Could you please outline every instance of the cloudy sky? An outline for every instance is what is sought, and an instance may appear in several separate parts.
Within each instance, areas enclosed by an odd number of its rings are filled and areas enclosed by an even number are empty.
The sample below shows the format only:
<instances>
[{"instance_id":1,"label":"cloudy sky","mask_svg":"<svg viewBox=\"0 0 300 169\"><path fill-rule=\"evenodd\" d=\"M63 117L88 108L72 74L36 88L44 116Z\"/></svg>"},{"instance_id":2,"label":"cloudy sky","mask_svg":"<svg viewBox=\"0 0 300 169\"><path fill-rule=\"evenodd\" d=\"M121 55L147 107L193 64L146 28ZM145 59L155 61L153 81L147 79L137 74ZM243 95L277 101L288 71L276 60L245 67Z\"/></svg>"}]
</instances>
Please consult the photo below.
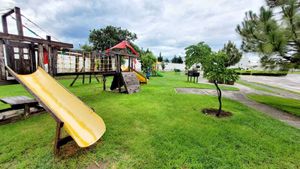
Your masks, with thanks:
<instances>
[{"instance_id":1,"label":"cloudy sky","mask_svg":"<svg viewBox=\"0 0 300 169\"><path fill-rule=\"evenodd\" d=\"M54 37L65 42L73 43L76 49L81 44L88 43L89 30L96 28L101 28L107 25L112 25L124 28L136 33L139 39L134 42L144 48L148 48L156 54L161 52L163 56L173 57L175 54L184 56L184 48L197 42L204 41L210 45L214 50L218 50L223 47L223 44L229 40L235 41L239 45L241 40L235 30L236 25L240 23L244 17L244 13L249 10L257 11L260 6L264 5L264 0L164 0L62 0L18 0L0 0L0 14L8 8L16 6L20 7L22 14L39 25ZM23 23L39 34L40 36L45 37L47 33L40 30L25 19L23 19ZM9 25L14 28L14 20L9 17ZM25 31L26 35L35 37L31 32ZM15 29L12 28L10 33L15 33Z\"/></svg>"}]
</instances>

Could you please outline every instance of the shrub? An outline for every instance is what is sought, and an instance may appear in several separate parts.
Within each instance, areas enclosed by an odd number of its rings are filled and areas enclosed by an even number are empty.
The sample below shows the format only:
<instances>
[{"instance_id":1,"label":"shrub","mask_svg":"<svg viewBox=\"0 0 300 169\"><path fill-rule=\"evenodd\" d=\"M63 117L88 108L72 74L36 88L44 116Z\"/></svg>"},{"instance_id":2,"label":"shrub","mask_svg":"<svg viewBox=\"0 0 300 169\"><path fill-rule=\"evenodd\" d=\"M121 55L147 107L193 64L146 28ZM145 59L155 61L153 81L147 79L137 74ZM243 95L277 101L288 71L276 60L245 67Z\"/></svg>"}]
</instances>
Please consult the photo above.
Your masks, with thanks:
<instances>
[{"instance_id":1,"label":"shrub","mask_svg":"<svg viewBox=\"0 0 300 169\"><path fill-rule=\"evenodd\" d=\"M174 72L181 72L181 70L179 69L174 69Z\"/></svg>"},{"instance_id":2,"label":"shrub","mask_svg":"<svg viewBox=\"0 0 300 169\"><path fill-rule=\"evenodd\" d=\"M247 75L262 76L285 76L289 73L286 71L266 71L250 70L245 70L247 71L240 70L236 70L237 74L242 75Z\"/></svg>"}]
</instances>

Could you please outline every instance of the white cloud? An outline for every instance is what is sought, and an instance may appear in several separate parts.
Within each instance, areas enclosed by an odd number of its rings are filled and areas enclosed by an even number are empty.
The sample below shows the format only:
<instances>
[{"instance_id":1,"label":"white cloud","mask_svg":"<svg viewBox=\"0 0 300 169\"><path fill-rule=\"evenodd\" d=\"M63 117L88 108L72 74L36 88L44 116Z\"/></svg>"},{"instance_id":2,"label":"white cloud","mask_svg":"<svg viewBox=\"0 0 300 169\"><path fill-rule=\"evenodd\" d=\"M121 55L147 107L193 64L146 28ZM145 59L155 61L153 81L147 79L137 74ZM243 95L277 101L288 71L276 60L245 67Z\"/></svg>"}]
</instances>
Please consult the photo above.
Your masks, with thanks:
<instances>
[{"instance_id":1,"label":"white cloud","mask_svg":"<svg viewBox=\"0 0 300 169\"><path fill-rule=\"evenodd\" d=\"M240 23L244 17L244 13L249 10L257 11L264 3L264 0L213 0L209 1L205 0L146 0L142 1L138 0L116 0L112 1L106 0L99 1L65 0L50 0L41 2L40 0L0 0L1 5L0 10L10 7L18 6L22 9L22 13L51 33L60 40L72 43L76 46L87 42L89 30L102 27L110 24L116 26L126 28L138 34L138 39L136 42L140 47L152 49L156 55L160 52L165 56L184 55L184 48L189 45L202 41L206 42L215 50L222 48L223 44L229 40L233 40L240 45L240 39L235 30L236 25ZM25 19L24 22L43 37L47 34L32 26ZM10 26L14 25L13 20L10 20ZM27 30L26 34L32 36Z\"/></svg>"}]
</instances>

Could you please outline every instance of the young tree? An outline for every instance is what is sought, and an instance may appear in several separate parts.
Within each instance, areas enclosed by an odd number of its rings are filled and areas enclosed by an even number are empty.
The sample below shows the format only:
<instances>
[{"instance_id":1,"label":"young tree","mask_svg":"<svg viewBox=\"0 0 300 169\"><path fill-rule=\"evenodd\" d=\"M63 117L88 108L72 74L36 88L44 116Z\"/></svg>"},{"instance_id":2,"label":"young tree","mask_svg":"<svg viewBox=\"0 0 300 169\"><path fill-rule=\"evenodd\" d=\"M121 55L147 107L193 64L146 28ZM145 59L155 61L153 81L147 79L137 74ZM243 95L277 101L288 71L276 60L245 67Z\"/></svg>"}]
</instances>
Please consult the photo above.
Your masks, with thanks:
<instances>
[{"instance_id":1,"label":"young tree","mask_svg":"<svg viewBox=\"0 0 300 169\"><path fill-rule=\"evenodd\" d=\"M159 56L157 59L158 62L162 62L163 60L163 56L162 58L161 53L160 51Z\"/></svg>"},{"instance_id":2,"label":"young tree","mask_svg":"<svg viewBox=\"0 0 300 169\"><path fill-rule=\"evenodd\" d=\"M242 56L242 51L241 53L237 47L236 49L236 45L233 42L229 41L228 43L224 45L224 47L221 51L225 53L226 53L225 64L226 67L232 66L238 63L240 60Z\"/></svg>"},{"instance_id":3,"label":"young tree","mask_svg":"<svg viewBox=\"0 0 300 169\"><path fill-rule=\"evenodd\" d=\"M225 63L226 53L222 52L216 52L218 53L213 53L205 58L202 62L202 64L203 68L207 75L206 75L209 80L213 82L216 87L218 95L219 106L218 113L215 115L219 117L222 111L222 94L221 90L218 85L218 83L222 81L225 73L226 72L226 68Z\"/></svg>"},{"instance_id":4,"label":"young tree","mask_svg":"<svg viewBox=\"0 0 300 169\"><path fill-rule=\"evenodd\" d=\"M185 61L186 67L189 68L193 65L196 64L202 64L203 60L205 60L206 57L210 56L210 55L212 51L210 47L206 44L203 42L199 42L198 44L189 46L186 49L185 47L186 52Z\"/></svg>"},{"instance_id":5,"label":"young tree","mask_svg":"<svg viewBox=\"0 0 300 169\"><path fill-rule=\"evenodd\" d=\"M153 54L152 52L146 52L141 56L141 60L142 68L144 72L148 72L150 69L150 72L153 66L156 62L156 58Z\"/></svg>"},{"instance_id":6,"label":"young tree","mask_svg":"<svg viewBox=\"0 0 300 169\"><path fill-rule=\"evenodd\" d=\"M136 34L131 32L126 29L121 29L121 27L107 26L107 27L99 29L94 29L90 31L89 40L93 45L94 49L99 50L105 50L111 47L124 40L131 41L133 41L137 39L137 35Z\"/></svg>"},{"instance_id":7,"label":"young tree","mask_svg":"<svg viewBox=\"0 0 300 169\"><path fill-rule=\"evenodd\" d=\"M262 64L266 67L273 68L276 66L280 66L284 68L295 67L295 68L299 67L300 63L300 6L299 1L295 0L267 0L268 7L261 7L259 14L256 14L251 11L247 12L244 20L241 25L237 26L236 30L242 38L242 49L246 52L254 52L260 54ZM276 8L281 10L275 15L272 8Z\"/></svg>"}]
</instances>

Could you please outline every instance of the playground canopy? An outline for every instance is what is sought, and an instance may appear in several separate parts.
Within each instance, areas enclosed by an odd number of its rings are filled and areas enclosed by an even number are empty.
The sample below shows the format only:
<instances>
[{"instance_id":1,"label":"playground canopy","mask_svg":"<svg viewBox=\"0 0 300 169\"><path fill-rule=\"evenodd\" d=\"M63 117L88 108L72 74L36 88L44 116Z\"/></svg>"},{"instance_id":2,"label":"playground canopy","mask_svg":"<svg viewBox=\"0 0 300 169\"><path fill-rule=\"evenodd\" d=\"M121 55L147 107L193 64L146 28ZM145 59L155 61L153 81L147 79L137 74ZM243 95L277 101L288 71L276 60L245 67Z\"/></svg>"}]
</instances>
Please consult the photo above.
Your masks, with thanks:
<instances>
[{"instance_id":1,"label":"playground canopy","mask_svg":"<svg viewBox=\"0 0 300 169\"><path fill-rule=\"evenodd\" d=\"M129 48L132 53L138 57L139 55L137 51L132 47L128 41L125 40L112 47L106 50L106 52L112 51L114 49L125 49Z\"/></svg>"}]
</instances>

